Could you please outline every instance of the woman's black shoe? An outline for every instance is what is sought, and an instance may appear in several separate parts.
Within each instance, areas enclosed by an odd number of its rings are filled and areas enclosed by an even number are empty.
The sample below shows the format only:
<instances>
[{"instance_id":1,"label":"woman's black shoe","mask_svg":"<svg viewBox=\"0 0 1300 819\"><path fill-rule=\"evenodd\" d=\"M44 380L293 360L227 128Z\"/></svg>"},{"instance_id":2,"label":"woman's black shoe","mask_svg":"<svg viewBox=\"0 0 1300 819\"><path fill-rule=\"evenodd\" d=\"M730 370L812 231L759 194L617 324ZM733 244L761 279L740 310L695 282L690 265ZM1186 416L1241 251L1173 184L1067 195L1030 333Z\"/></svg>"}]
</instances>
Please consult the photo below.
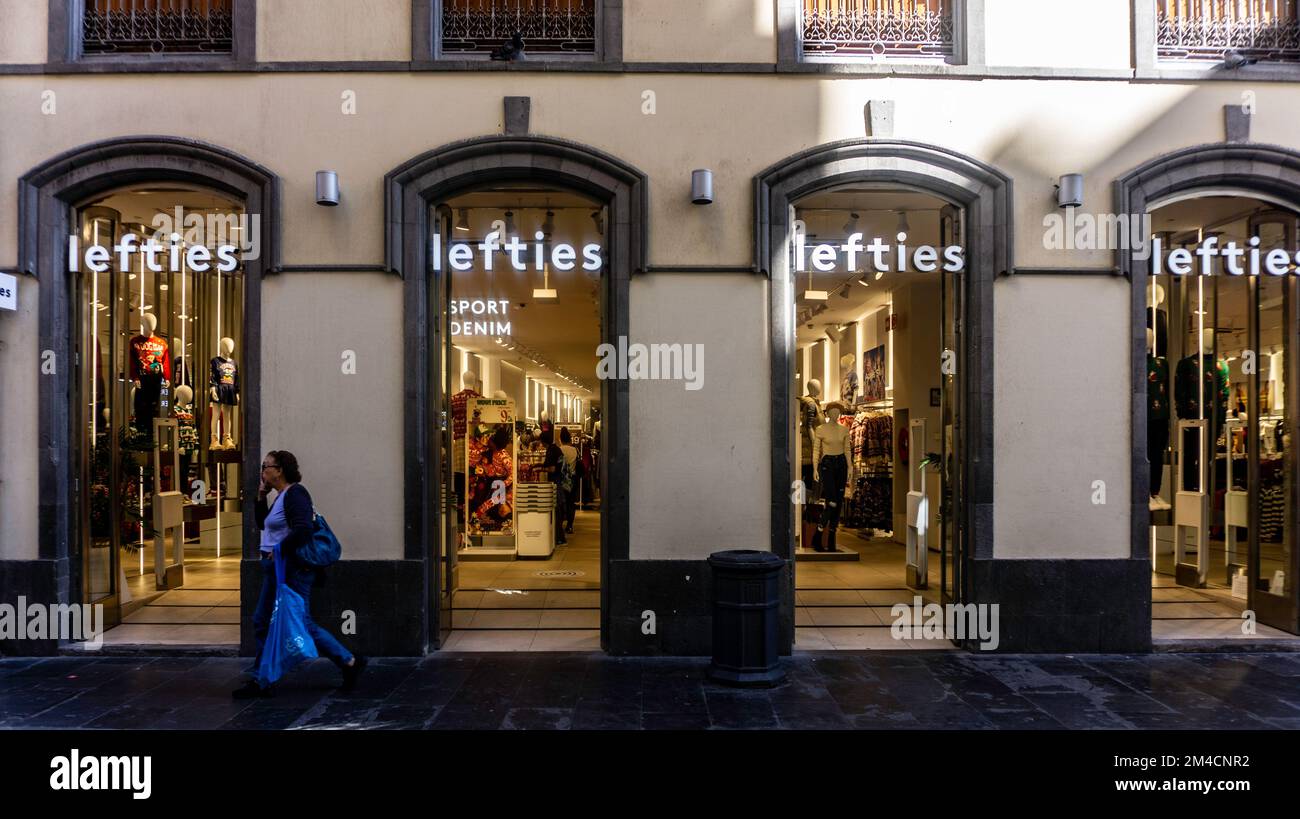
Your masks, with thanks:
<instances>
[{"instance_id":1,"label":"woman's black shoe","mask_svg":"<svg viewBox=\"0 0 1300 819\"><path fill-rule=\"evenodd\" d=\"M262 687L255 680L250 680L242 687L232 692L232 698L239 700L247 699L264 698L274 696L274 689L271 687Z\"/></svg>"},{"instance_id":2,"label":"woman's black shoe","mask_svg":"<svg viewBox=\"0 0 1300 819\"><path fill-rule=\"evenodd\" d=\"M343 678L341 689L344 692L350 692L354 690L358 679L368 664L368 658L364 656L355 655L353 665L349 666L343 666L341 670Z\"/></svg>"}]
</instances>

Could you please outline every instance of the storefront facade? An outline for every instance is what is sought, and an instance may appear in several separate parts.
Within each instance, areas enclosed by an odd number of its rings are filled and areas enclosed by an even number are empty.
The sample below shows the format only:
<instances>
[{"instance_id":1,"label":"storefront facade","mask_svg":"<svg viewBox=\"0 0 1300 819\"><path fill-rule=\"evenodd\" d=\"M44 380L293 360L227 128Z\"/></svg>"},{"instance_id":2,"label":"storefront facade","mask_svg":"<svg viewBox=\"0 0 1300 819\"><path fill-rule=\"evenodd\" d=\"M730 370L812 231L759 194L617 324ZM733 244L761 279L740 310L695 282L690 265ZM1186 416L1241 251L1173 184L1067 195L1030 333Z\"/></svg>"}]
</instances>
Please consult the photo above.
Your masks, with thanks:
<instances>
[{"instance_id":1,"label":"storefront facade","mask_svg":"<svg viewBox=\"0 0 1300 819\"><path fill-rule=\"evenodd\" d=\"M1289 214L1300 210L1300 142L1291 129L1297 84L1290 57L1237 68L1133 58L1156 50L1150 11L1142 2L1050 3L1021 18L977 1L954 4L929 61L831 56L800 45L834 41L798 2L711 4L707 17L683 2L590 3L595 46L579 58L541 53L521 63L478 62L440 3L389 0L364 16L343 0L296 6L234 1L229 55L105 56L79 27L81 4L4 4L10 36L0 43L0 102L8 127L0 156L0 270L18 277L17 310L0 313L0 585L5 595L65 604L88 601L88 483L80 470L86 418L102 412L88 390L77 278L67 269L67 243L79 213L107 194L186 189L213 192L259 218L258 251L241 265L238 453L215 457L220 513L239 516L238 649L249 654L260 571L254 507L259 462L268 449L296 452L319 512L328 516L346 551L312 606L358 652L410 656L442 648L453 631L443 414L461 367L450 359L445 255L456 217L438 226L437 206L486 191L544 213L564 195L578 197L602 263L585 292L602 344L691 344L703 351L702 379L602 378L586 399L601 408L598 646L614 654L706 654L711 644L710 552L761 549L785 557L782 649L799 649L795 574L798 525L795 392L808 378L796 318L807 304L791 252L798 207L840 191L921 194L955 214L943 229L966 259L945 312L955 368L915 389L936 393L952 431L928 434L950 453L942 599L1000 606L1000 651L1143 651L1152 648L1153 547L1148 412L1145 319L1150 261L1094 233L1057 241L1052 218L1144 214L1194 196L1251 196ZM1296 486L1290 478L1277 568L1252 569L1248 607L1273 628L1296 634ZM1277 379L1272 406L1289 433L1300 376ZM1066 174L1082 174L1081 204L1059 208L1055 184ZM334 208L317 204L317 171L334 171L341 192ZM57 652L59 640L0 640L3 653ZM693 200L692 170L711 169L708 203ZM1296 372L1292 325L1277 367ZM1293 475L1295 453L1280 445L1266 453ZM1296 277L1272 285L1294 312ZM1060 44L1062 16L1081 36ZM221 356L219 323L207 335Z\"/></svg>"}]
</instances>

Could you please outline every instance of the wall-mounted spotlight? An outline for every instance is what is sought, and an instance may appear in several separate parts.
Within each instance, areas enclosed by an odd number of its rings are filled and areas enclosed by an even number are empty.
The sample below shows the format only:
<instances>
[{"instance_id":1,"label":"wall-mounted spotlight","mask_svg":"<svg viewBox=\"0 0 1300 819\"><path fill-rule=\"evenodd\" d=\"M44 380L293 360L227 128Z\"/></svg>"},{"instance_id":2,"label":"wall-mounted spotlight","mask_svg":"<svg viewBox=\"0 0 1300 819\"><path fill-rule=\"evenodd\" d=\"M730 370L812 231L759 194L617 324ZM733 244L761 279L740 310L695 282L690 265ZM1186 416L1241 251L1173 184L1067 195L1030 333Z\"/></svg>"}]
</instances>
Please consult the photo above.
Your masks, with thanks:
<instances>
[{"instance_id":1,"label":"wall-mounted spotlight","mask_svg":"<svg viewBox=\"0 0 1300 819\"><path fill-rule=\"evenodd\" d=\"M910 231L910 225L908 220L906 211L899 210L898 213L898 219L896 229L896 233L901 234L899 238L900 242L905 240L906 236Z\"/></svg>"},{"instance_id":2,"label":"wall-mounted spotlight","mask_svg":"<svg viewBox=\"0 0 1300 819\"><path fill-rule=\"evenodd\" d=\"M859 214L851 211L849 220L845 224L842 229L845 236L849 236L856 232L859 219Z\"/></svg>"},{"instance_id":3,"label":"wall-mounted spotlight","mask_svg":"<svg viewBox=\"0 0 1300 819\"><path fill-rule=\"evenodd\" d=\"M554 231L554 212L548 209L541 227L541 231L547 239L550 239Z\"/></svg>"},{"instance_id":4,"label":"wall-mounted spotlight","mask_svg":"<svg viewBox=\"0 0 1300 819\"><path fill-rule=\"evenodd\" d=\"M323 206L338 206L340 199L340 191L337 173L333 171L316 171L316 204Z\"/></svg>"},{"instance_id":5,"label":"wall-mounted spotlight","mask_svg":"<svg viewBox=\"0 0 1300 819\"><path fill-rule=\"evenodd\" d=\"M1058 207L1080 207L1083 203L1083 175L1078 173L1061 175L1057 188L1057 197Z\"/></svg>"},{"instance_id":6,"label":"wall-mounted spotlight","mask_svg":"<svg viewBox=\"0 0 1300 819\"><path fill-rule=\"evenodd\" d=\"M514 215L512 211L506 211L505 215L504 226L506 236L509 237L514 236L516 232L516 227L514 219Z\"/></svg>"},{"instance_id":7,"label":"wall-mounted spotlight","mask_svg":"<svg viewBox=\"0 0 1300 819\"><path fill-rule=\"evenodd\" d=\"M467 208L460 208L457 212L458 214L454 229L459 231L468 232L470 228L469 225L468 212Z\"/></svg>"},{"instance_id":8,"label":"wall-mounted spotlight","mask_svg":"<svg viewBox=\"0 0 1300 819\"><path fill-rule=\"evenodd\" d=\"M713 203L713 176L711 170L705 169L692 170L691 185L692 204L705 205Z\"/></svg>"}]
</instances>

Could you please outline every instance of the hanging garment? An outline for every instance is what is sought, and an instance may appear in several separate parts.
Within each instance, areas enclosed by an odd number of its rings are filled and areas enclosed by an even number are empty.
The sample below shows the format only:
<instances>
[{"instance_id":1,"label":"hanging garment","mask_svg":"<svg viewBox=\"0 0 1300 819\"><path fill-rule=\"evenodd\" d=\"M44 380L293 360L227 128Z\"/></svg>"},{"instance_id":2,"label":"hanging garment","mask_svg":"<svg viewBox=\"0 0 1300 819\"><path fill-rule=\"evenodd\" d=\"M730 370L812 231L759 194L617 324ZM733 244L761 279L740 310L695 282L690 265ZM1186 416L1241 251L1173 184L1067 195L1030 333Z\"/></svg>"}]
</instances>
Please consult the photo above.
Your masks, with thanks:
<instances>
[{"instance_id":1,"label":"hanging garment","mask_svg":"<svg viewBox=\"0 0 1300 819\"><path fill-rule=\"evenodd\" d=\"M1194 420L1200 417L1202 408L1206 419L1215 420L1220 425L1225 421L1229 399L1229 372L1227 363L1208 354L1184 357L1177 365L1175 376L1175 402L1178 418L1185 420ZM1199 380L1202 387L1196 387Z\"/></svg>"}]
</instances>

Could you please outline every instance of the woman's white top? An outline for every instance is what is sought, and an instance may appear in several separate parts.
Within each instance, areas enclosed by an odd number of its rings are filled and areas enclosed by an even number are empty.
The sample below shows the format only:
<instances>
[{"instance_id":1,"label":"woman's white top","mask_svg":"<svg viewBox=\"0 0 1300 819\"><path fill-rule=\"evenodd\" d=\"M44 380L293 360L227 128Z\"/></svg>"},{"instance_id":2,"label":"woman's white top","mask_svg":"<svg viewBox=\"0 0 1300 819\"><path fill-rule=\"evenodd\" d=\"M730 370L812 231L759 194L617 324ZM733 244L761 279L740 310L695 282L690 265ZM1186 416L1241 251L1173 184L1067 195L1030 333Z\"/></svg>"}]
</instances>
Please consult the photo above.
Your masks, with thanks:
<instances>
[{"instance_id":1,"label":"woman's white top","mask_svg":"<svg viewBox=\"0 0 1300 819\"><path fill-rule=\"evenodd\" d=\"M262 530L260 544L260 551L267 553L271 553L276 545L282 542L289 534L289 528L283 506L283 500L289 486L284 491L278 492L265 520Z\"/></svg>"}]
</instances>

